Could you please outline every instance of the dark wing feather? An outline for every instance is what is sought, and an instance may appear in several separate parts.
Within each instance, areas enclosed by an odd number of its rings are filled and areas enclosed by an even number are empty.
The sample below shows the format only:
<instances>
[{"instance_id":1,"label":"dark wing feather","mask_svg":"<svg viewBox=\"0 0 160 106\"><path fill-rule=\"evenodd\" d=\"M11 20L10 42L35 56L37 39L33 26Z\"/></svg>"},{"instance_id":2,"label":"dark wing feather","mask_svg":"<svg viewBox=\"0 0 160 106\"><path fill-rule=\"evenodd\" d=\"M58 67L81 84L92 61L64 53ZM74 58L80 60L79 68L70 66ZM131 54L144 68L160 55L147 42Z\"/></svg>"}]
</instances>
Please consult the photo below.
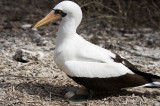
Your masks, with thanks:
<instances>
[{"instance_id":1,"label":"dark wing feather","mask_svg":"<svg viewBox=\"0 0 160 106\"><path fill-rule=\"evenodd\" d=\"M135 66L125 59L121 57L120 57L117 53L115 58L111 58L116 62L121 63L127 67L136 74L131 74L127 73L124 75L119 76L117 77L103 78L93 77L95 78L79 77L74 77L68 76L71 78L76 82L81 85L82 85L91 90L96 91L107 91L120 90L121 88L134 87L143 85L147 83L151 83L153 79L160 79L160 77L156 75L153 75L149 73L145 73L138 70ZM84 69L83 71L85 71Z\"/></svg>"},{"instance_id":2,"label":"dark wing feather","mask_svg":"<svg viewBox=\"0 0 160 106\"><path fill-rule=\"evenodd\" d=\"M136 74L137 74L144 77L145 78L150 82L152 82L153 79L155 79L159 80L160 78L160 76L154 75L150 73L146 73L139 70L131 63L117 54L116 53L116 57L115 58L111 58L116 62L117 62L121 63L127 67Z\"/></svg>"},{"instance_id":3,"label":"dark wing feather","mask_svg":"<svg viewBox=\"0 0 160 106\"><path fill-rule=\"evenodd\" d=\"M109 91L120 90L121 88L134 87L146 84L147 83L149 82L146 80L141 76L134 74L126 74L118 77L104 78L94 78L78 77L69 77L71 78L76 82L81 85L82 85L91 90L96 91Z\"/></svg>"}]
</instances>

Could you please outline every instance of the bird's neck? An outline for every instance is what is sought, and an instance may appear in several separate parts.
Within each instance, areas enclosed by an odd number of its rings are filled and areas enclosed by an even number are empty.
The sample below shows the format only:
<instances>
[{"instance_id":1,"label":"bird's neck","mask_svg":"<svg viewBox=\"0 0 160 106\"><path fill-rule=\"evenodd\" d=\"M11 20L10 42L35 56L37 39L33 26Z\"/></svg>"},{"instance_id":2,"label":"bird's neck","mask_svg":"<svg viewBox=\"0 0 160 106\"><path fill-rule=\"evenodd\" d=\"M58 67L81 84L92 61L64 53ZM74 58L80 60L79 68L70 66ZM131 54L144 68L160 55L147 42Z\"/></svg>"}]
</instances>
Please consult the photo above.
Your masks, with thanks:
<instances>
[{"instance_id":1,"label":"bird's neck","mask_svg":"<svg viewBox=\"0 0 160 106\"><path fill-rule=\"evenodd\" d=\"M77 24L77 23L74 19L70 18L64 18L66 19L62 19L62 20L57 33L56 44L57 46L58 42L59 42L59 43L64 41L65 40L75 36L77 36L77 35L76 31L79 24Z\"/></svg>"},{"instance_id":2,"label":"bird's neck","mask_svg":"<svg viewBox=\"0 0 160 106\"><path fill-rule=\"evenodd\" d=\"M76 33L77 28L79 24L77 26L77 23L75 19L73 18L69 18L67 17L63 19L62 20L58 30L58 34L61 35L63 34L63 36L67 36L71 34L72 33Z\"/></svg>"}]
</instances>

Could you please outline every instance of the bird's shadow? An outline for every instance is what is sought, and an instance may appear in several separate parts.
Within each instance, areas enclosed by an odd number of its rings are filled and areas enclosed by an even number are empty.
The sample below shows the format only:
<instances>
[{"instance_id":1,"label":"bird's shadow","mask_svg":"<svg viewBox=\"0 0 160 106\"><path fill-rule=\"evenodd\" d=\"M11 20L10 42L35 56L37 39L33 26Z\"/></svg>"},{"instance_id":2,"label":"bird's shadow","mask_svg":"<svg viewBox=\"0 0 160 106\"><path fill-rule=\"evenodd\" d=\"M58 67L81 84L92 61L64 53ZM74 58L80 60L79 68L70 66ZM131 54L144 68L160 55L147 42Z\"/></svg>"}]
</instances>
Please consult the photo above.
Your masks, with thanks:
<instances>
[{"instance_id":1,"label":"bird's shadow","mask_svg":"<svg viewBox=\"0 0 160 106\"><path fill-rule=\"evenodd\" d=\"M100 99L100 100L104 98L113 97L124 97L125 96L126 97L131 96L138 97L142 97L143 98L144 97L150 99L151 98L155 98L160 95L160 92L158 91L151 91L145 90L145 87L142 92L141 90L143 89L140 90L140 88L138 91L133 89L131 91L126 89L121 90L117 91L107 92L103 92L94 94L93 98L89 99L91 100L95 100ZM152 88L147 88L150 89Z\"/></svg>"},{"instance_id":2,"label":"bird's shadow","mask_svg":"<svg viewBox=\"0 0 160 106\"><path fill-rule=\"evenodd\" d=\"M62 86L56 85L45 83L37 83L29 82L26 82L17 84L5 83L0 83L0 88L5 88L9 87L14 86L15 90L19 90L18 91L23 93L25 92L29 94L30 95L36 95L40 97L41 98L47 98L51 100L57 100L61 101L62 100L66 100L64 96L66 92L67 92L69 88L73 88L73 86L63 85ZM148 99L152 97L152 98L156 98L156 96L160 95L160 92L152 92L146 91L142 92L131 90L133 91L123 90L119 90L121 91L111 92L99 93L94 95L90 100L100 100L104 98L111 97L128 96L134 96L132 95L136 96L143 97L149 98Z\"/></svg>"},{"instance_id":3,"label":"bird's shadow","mask_svg":"<svg viewBox=\"0 0 160 106\"><path fill-rule=\"evenodd\" d=\"M16 86L16 90L20 91L21 92L26 92L30 95L36 95L40 97L41 98L48 98L50 100L65 100L64 96L67 91L68 86L67 88L67 86L62 86L64 85L60 86L46 83L35 83L29 82L31 83L21 83Z\"/></svg>"}]
</instances>

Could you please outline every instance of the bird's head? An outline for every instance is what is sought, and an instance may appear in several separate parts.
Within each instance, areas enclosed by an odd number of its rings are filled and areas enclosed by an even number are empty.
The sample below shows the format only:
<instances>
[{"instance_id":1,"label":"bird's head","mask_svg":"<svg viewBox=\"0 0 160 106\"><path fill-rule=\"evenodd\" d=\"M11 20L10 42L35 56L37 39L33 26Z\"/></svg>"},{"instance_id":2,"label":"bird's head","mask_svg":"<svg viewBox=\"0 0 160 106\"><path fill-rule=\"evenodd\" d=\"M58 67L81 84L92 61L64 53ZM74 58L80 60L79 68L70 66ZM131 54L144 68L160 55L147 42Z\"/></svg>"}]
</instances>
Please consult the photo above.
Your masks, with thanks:
<instances>
[{"instance_id":1,"label":"bird's head","mask_svg":"<svg viewBox=\"0 0 160 106\"><path fill-rule=\"evenodd\" d=\"M55 6L51 12L41 20L39 22L38 21L34 27L35 28L37 28L48 23L49 22L60 19L62 19L63 23L64 22L72 20L73 21L73 25L74 23L77 27L80 23L82 18L82 12L80 7L75 3L71 1L63 1L61 2Z\"/></svg>"}]
</instances>

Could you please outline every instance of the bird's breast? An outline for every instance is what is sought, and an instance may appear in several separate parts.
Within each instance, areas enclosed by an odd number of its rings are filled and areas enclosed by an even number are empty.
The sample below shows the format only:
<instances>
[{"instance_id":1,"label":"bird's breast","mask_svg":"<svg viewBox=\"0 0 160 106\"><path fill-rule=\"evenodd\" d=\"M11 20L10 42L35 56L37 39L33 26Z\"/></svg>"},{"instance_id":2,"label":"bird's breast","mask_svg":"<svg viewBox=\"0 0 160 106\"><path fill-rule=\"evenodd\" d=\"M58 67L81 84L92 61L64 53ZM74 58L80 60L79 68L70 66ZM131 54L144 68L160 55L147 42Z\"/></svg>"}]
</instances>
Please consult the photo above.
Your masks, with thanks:
<instances>
[{"instance_id":1,"label":"bird's breast","mask_svg":"<svg viewBox=\"0 0 160 106\"><path fill-rule=\"evenodd\" d=\"M54 59L55 63L59 66L59 68L64 66L65 61L73 60L75 56L73 55L75 55L74 51L73 53L71 49L66 47L67 48L60 49L62 48L59 48L55 49L54 54Z\"/></svg>"}]
</instances>

